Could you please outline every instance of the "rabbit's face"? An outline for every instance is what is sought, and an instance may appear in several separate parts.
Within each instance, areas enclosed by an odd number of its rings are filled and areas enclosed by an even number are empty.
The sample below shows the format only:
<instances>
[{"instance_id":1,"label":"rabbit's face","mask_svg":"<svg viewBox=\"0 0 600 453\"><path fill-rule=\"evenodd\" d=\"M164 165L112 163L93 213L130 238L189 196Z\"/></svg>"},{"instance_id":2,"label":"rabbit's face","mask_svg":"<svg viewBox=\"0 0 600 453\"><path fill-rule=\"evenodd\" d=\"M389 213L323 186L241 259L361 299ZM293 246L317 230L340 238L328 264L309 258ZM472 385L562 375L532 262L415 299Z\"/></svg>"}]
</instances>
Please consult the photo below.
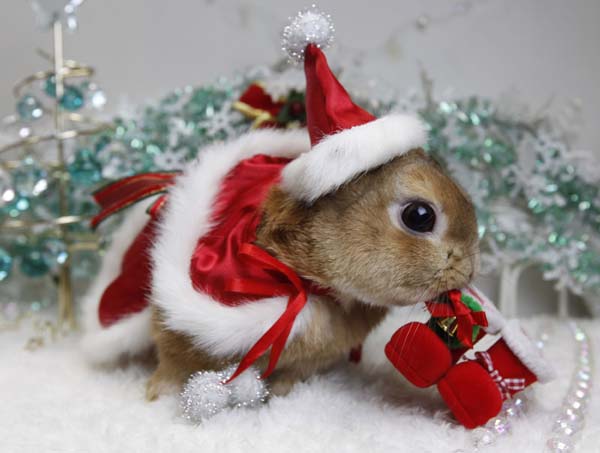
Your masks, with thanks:
<instances>
[{"instance_id":1,"label":"rabbit's face","mask_svg":"<svg viewBox=\"0 0 600 453\"><path fill-rule=\"evenodd\" d=\"M363 180L358 180L341 189L337 197L348 202L344 209L337 210L339 230L334 242L328 242L327 249L335 258L332 264L334 286L364 301L376 304L409 304L429 299L446 290L465 286L473 279L478 263L478 239L475 211L467 195L435 162L419 151L414 151L364 176Z\"/></svg>"},{"instance_id":2,"label":"rabbit's face","mask_svg":"<svg viewBox=\"0 0 600 453\"><path fill-rule=\"evenodd\" d=\"M280 209L280 214L285 220L280 221L279 236L287 246L283 248L270 248L302 275L335 290L340 294L378 305L406 305L428 300L449 289L463 287L471 281L477 269L479 252L475 210L466 193L442 170L440 166L422 151L414 150L346 184L335 192L320 199L312 206L301 206L288 200L289 210ZM268 215L263 224L269 224Z\"/></svg>"}]
</instances>

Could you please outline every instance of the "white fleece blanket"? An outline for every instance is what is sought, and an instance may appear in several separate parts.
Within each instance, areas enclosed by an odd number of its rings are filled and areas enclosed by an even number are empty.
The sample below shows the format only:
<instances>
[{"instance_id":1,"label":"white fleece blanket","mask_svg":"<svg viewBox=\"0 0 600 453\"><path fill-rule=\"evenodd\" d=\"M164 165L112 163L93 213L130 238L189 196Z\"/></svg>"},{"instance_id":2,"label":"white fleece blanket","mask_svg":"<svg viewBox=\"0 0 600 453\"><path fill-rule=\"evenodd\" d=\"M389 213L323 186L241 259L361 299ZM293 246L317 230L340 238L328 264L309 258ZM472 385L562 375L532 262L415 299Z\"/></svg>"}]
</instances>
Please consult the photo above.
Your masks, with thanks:
<instances>
[{"instance_id":1,"label":"white fleece blanket","mask_svg":"<svg viewBox=\"0 0 600 453\"><path fill-rule=\"evenodd\" d=\"M32 334L31 327L0 333L0 452L225 452L467 452L474 451L472 434L455 423L434 391L412 389L387 362L382 349L395 329L406 320L407 314L400 311L390 318L370 337L365 346L361 365L344 364L332 371L297 386L288 396L273 398L260 409L230 409L195 427L179 416L177 396L165 397L154 403L144 401L144 386L150 371L138 365L108 370L93 369L86 364L77 349L77 334L30 352L23 347ZM551 430L553 417L567 389L574 366L575 343L565 323L546 318L538 318L524 322L531 334L536 335L543 325L550 336L544 353L557 365L558 379L550 384L534 386L525 416L513 422L511 431L480 452L543 452ZM595 385L585 424L577 451L589 452L600 451L600 385ZM597 321L581 321L593 341L594 355L598 357L600 329Z\"/></svg>"}]
</instances>

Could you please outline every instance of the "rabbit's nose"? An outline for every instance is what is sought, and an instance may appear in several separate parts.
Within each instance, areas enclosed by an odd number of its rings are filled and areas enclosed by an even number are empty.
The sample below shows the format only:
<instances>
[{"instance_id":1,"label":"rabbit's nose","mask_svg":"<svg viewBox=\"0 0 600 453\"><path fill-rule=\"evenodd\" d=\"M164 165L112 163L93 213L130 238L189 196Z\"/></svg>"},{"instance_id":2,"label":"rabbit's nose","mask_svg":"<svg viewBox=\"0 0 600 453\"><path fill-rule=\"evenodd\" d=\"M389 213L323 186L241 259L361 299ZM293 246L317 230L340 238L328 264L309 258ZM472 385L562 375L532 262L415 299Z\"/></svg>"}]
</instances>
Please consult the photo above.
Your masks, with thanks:
<instances>
[{"instance_id":1,"label":"rabbit's nose","mask_svg":"<svg viewBox=\"0 0 600 453\"><path fill-rule=\"evenodd\" d=\"M450 258L460 259L461 255L462 255L458 249L456 248L449 248L447 251L447 257L448 261Z\"/></svg>"},{"instance_id":2,"label":"rabbit's nose","mask_svg":"<svg viewBox=\"0 0 600 453\"><path fill-rule=\"evenodd\" d=\"M453 262L459 262L464 258L465 254L463 250L459 247L454 247L447 249L447 260L453 259Z\"/></svg>"}]
</instances>

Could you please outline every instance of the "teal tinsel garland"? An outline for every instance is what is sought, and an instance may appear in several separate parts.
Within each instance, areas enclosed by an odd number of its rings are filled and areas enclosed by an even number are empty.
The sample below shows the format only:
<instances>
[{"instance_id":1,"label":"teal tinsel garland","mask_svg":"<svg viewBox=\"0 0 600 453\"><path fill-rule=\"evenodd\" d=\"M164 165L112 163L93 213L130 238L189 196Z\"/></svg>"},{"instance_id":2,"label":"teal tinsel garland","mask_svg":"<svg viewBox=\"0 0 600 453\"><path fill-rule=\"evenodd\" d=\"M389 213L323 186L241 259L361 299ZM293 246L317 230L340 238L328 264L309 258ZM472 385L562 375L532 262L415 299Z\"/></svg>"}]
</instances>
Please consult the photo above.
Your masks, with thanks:
<instances>
[{"instance_id":1,"label":"teal tinsel garland","mask_svg":"<svg viewBox=\"0 0 600 453\"><path fill-rule=\"evenodd\" d=\"M548 119L529 121L511 118L492 101L475 96L467 99L432 101L397 99L362 99L361 103L379 116L389 110L409 108L417 111L428 125L430 138L427 149L451 171L471 195L477 207L484 266L498 269L502 264L534 263L539 265L547 278L552 279L578 293L600 294L600 198L598 182L584 178L577 160L572 155L561 130ZM96 211L89 195L92 189L107 182L139 172L179 169L205 146L215 141L230 139L249 130L252 122L233 109L232 104L249 84L258 79L268 81L274 74L267 69L253 69L241 77L220 80L213 85L175 90L154 105L146 107L136 118L115 118L113 130L96 136L74 155L71 167L71 206L81 215L91 215ZM16 262L37 274L53 268L37 261L31 262L31 257L55 261L60 253L46 251L42 235L34 238L0 241L0 280L6 281ZM38 194L19 192L0 211L5 218L34 218L55 216L57 207L55 187L49 186ZM303 94L291 83L286 93Z\"/></svg>"}]
</instances>

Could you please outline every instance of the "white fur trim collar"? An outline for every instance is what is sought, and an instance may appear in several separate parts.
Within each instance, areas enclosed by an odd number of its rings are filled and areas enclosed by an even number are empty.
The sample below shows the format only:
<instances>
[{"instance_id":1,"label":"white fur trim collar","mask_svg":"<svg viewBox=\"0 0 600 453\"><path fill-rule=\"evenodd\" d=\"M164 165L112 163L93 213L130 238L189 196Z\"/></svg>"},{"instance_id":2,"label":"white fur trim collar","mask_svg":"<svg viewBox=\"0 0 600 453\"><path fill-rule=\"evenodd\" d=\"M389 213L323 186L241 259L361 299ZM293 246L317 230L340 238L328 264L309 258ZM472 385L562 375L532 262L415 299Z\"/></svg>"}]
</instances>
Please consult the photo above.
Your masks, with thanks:
<instances>
[{"instance_id":1,"label":"white fur trim collar","mask_svg":"<svg viewBox=\"0 0 600 453\"><path fill-rule=\"evenodd\" d=\"M257 154L294 158L311 147L305 130L287 131L261 130L249 133L229 143L212 145L200 151L198 160L190 164L184 174L178 178L171 191L152 256L153 265L152 302L164 310L166 324L169 328L189 335L195 344L216 355L227 356L244 353L266 332L285 310L288 298L280 297L267 299L236 307L228 307L195 290L189 277L190 260L198 239L210 229L209 217L224 177L240 161ZM109 363L125 355L136 355L151 347L151 312L149 308L120 320L107 328L101 326L98 320L98 304L106 287L118 276L124 254L134 239L149 219L145 211L148 203L141 203L128 212L124 222L114 234L114 241L104 257L100 273L84 299L83 308L83 320L85 331L81 346L87 359L95 363ZM291 333L290 339L305 329L311 316L312 304L308 303L297 318Z\"/></svg>"},{"instance_id":2,"label":"white fur trim collar","mask_svg":"<svg viewBox=\"0 0 600 453\"><path fill-rule=\"evenodd\" d=\"M105 289L119 275L123 257L132 242L148 221L149 217L146 213L147 203L139 203L128 212L125 220L113 234L111 244L103 258L99 273L82 301L81 321L84 329L84 333L80 346L85 358L90 362L96 364L110 363L124 356L134 356L151 348L153 343L151 336L151 311L148 307L140 313L125 317L118 322L108 327L103 327L99 321L98 306Z\"/></svg>"},{"instance_id":3,"label":"white fur trim collar","mask_svg":"<svg viewBox=\"0 0 600 453\"><path fill-rule=\"evenodd\" d=\"M360 174L384 164L390 160L411 150L425 146L427 139L426 129L422 121L415 116L403 114L393 114L362 125L354 127L324 138L318 144L286 166L282 173L282 188L297 199L310 203L322 196L331 192Z\"/></svg>"},{"instance_id":4,"label":"white fur trim collar","mask_svg":"<svg viewBox=\"0 0 600 453\"><path fill-rule=\"evenodd\" d=\"M223 179L232 168L243 159L259 154L293 158L309 149L308 135L305 130L284 132L271 130L263 130L250 133L230 143L216 146L201 151L198 161L190 166L171 189L152 256L153 267L152 302L164 312L164 322L168 328L187 334L196 345L217 356L227 356L246 352L267 331L283 312L287 304L287 297L275 297L233 307L227 306L194 289L189 274L190 260L198 240L212 228L209 219ZM310 301L296 319L289 339L305 330L311 315Z\"/></svg>"}]
</instances>

